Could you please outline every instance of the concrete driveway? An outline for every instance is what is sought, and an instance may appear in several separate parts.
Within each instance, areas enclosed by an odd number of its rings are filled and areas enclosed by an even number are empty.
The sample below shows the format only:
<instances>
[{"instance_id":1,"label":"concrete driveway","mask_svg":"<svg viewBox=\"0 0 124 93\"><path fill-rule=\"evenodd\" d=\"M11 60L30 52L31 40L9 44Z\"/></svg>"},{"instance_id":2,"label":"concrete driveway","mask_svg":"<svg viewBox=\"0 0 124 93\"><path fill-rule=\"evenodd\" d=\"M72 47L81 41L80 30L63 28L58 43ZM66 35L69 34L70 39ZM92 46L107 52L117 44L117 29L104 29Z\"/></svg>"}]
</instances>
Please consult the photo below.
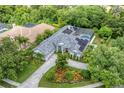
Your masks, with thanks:
<instances>
[{"instance_id":1,"label":"concrete driveway","mask_svg":"<svg viewBox=\"0 0 124 93\"><path fill-rule=\"evenodd\" d=\"M45 73L51 68L54 66L55 66L55 62L57 57L58 56L54 55L46 62L37 70L25 81L19 86L17 87L20 88L38 88L38 87L40 80Z\"/></svg>"},{"instance_id":2,"label":"concrete driveway","mask_svg":"<svg viewBox=\"0 0 124 93\"><path fill-rule=\"evenodd\" d=\"M88 64L84 63L83 63L69 59L68 61L68 65L72 67L74 67L80 69L87 69L88 68Z\"/></svg>"}]
</instances>

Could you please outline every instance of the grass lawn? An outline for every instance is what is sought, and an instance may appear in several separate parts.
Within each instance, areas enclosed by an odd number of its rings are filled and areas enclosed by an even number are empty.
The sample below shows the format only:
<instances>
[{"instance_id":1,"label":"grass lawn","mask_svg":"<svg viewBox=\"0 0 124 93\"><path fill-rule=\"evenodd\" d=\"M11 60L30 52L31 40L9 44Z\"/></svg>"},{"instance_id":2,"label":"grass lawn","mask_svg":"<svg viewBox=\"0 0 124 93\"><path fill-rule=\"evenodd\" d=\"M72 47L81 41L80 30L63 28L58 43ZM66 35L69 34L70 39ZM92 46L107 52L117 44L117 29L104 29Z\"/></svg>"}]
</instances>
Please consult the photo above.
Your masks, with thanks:
<instances>
[{"instance_id":1,"label":"grass lawn","mask_svg":"<svg viewBox=\"0 0 124 93\"><path fill-rule=\"evenodd\" d=\"M34 73L43 63L44 62L40 63L32 62L31 63L27 65L27 68L26 66L23 72L22 70L22 72L18 74L18 79L16 81L21 83L25 81L32 73L33 75L33 71Z\"/></svg>"},{"instance_id":2,"label":"grass lawn","mask_svg":"<svg viewBox=\"0 0 124 93\"><path fill-rule=\"evenodd\" d=\"M102 39L96 34L94 35L96 36L93 42L93 44L97 44L97 45L101 44Z\"/></svg>"},{"instance_id":3,"label":"grass lawn","mask_svg":"<svg viewBox=\"0 0 124 93\"><path fill-rule=\"evenodd\" d=\"M6 88L15 88L15 86L9 84L3 81L0 81L0 85Z\"/></svg>"},{"instance_id":4,"label":"grass lawn","mask_svg":"<svg viewBox=\"0 0 124 93\"><path fill-rule=\"evenodd\" d=\"M55 68L54 66L53 68L52 68L45 74L40 81L39 86L40 87L54 88L66 88L79 87L84 86L89 84L94 83L94 81L88 80L82 80L81 82L75 83L57 83L51 82L47 80L46 81L45 75L47 76L47 74L51 74L51 71L56 69ZM79 71L79 69L73 68L70 69L77 70Z\"/></svg>"}]
</instances>

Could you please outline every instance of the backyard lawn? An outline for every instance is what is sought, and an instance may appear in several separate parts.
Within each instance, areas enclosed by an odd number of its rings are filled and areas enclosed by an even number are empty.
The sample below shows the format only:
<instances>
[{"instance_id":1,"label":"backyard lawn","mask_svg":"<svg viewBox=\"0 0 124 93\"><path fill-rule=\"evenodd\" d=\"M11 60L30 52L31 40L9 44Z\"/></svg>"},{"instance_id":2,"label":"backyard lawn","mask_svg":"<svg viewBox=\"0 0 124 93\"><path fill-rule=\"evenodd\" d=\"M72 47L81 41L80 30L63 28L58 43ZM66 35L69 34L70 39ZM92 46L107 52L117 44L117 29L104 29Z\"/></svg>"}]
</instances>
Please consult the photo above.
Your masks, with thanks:
<instances>
[{"instance_id":1,"label":"backyard lawn","mask_svg":"<svg viewBox=\"0 0 124 93\"><path fill-rule=\"evenodd\" d=\"M44 62L40 63L32 62L31 63L26 66L28 67L25 67L25 70L18 74L18 79L16 81L21 83L25 81L29 76L33 74L33 72L35 72L43 63Z\"/></svg>"},{"instance_id":2,"label":"backyard lawn","mask_svg":"<svg viewBox=\"0 0 124 93\"><path fill-rule=\"evenodd\" d=\"M55 67L54 67L50 69L42 78L39 84L39 87L43 87L52 88L68 88L77 87L81 87L95 82L90 80L85 80L83 79L82 81L75 83L57 83L50 81L49 82L46 78L47 75L48 77L50 73L51 74L52 71L55 70ZM71 68L72 69L75 71L79 71L81 69Z\"/></svg>"},{"instance_id":3,"label":"backyard lawn","mask_svg":"<svg viewBox=\"0 0 124 93\"><path fill-rule=\"evenodd\" d=\"M100 43L101 45L102 39L96 34L94 35L96 36L93 42L93 44L99 45Z\"/></svg>"}]
</instances>

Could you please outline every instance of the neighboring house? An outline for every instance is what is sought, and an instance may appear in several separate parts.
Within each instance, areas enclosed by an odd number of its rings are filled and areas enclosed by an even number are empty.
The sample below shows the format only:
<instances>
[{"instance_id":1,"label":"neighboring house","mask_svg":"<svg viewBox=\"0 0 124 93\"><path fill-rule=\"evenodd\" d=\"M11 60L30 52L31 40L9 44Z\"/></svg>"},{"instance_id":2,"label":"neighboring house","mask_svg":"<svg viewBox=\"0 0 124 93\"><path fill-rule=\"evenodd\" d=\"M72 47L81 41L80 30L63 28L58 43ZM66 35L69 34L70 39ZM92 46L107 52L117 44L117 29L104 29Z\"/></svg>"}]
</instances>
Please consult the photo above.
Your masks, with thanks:
<instances>
[{"instance_id":1,"label":"neighboring house","mask_svg":"<svg viewBox=\"0 0 124 93\"><path fill-rule=\"evenodd\" d=\"M0 33L4 32L5 31L9 30L10 27L8 27L10 26L3 23L0 23Z\"/></svg>"},{"instance_id":2,"label":"neighboring house","mask_svg":"<svg viewBox=\"0 0 124 93\"><path fill-rule=\"evenodd\" d=\"M15 37L20 35L21 36L27 37L29 40L29 42L33 43L36 39L37 35L44 33L45 30L49 29L50 30L54 30L54 27L50 25L44 23L40 24L34 25L30 23L31 24L27 24L24 26L15 26L11 29L8 31L6 31L0 34L0 40L3 38L8 36L12 38L13 39Z\"/></svg>"},{"instance_id":3,"label":"neighboring house","mask_svg":"<svg viewBox=\"0 0 124 93\"><path fill-rule=\"evenodd\" d=\"M72 55L74 55L80 58L82 55L82 53L85 49L92 38L94 34L92 30L92 29L81 28L68 25L69 26L65 26L62 28L57 32L50 37L39 44L34 50L36 53L40 53L44 55L44 59L47 60L57 51L68 52Z\"/></svg>"}]
</instances>

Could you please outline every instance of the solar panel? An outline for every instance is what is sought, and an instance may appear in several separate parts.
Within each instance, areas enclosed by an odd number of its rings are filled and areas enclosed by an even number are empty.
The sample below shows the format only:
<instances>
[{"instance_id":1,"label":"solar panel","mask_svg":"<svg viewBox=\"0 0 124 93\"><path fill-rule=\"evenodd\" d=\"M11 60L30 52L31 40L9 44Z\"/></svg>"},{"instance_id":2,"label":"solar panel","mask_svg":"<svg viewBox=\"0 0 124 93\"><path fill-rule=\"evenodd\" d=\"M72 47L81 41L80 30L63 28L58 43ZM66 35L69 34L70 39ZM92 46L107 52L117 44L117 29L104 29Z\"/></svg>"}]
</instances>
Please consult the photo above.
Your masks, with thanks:
<instances>
[{"instance_id":1,"label":"solar panel","mask_svg":"<svg viewBox=\"0 0 124 93\"><path fill-rule=\"evenodd\" d=\"M80 45L79 50L82 52L85 48L88 43L88 40L85 40L77 38L75 39L77 40L79 45Z\"/></svg>"},{"instance_id":2,"label":"solar panel","mask_svg":"<svg viewBox=\"0 0 124 93\"><path fill-rule=\"evenodd\" d=\"M79 42L81 40L78 38L75 39Z\"/></svg>"},{"instance_id":3,"label":"solar panel","mask_svg":"<svg viewBox=\"0 0 124 93\"><path fill-rule=\"evenodd\" d=\"M70 34L72 33L72 30L69 30L67 29L63 31L63 33Z\"/></svg>"}]
</instances>

